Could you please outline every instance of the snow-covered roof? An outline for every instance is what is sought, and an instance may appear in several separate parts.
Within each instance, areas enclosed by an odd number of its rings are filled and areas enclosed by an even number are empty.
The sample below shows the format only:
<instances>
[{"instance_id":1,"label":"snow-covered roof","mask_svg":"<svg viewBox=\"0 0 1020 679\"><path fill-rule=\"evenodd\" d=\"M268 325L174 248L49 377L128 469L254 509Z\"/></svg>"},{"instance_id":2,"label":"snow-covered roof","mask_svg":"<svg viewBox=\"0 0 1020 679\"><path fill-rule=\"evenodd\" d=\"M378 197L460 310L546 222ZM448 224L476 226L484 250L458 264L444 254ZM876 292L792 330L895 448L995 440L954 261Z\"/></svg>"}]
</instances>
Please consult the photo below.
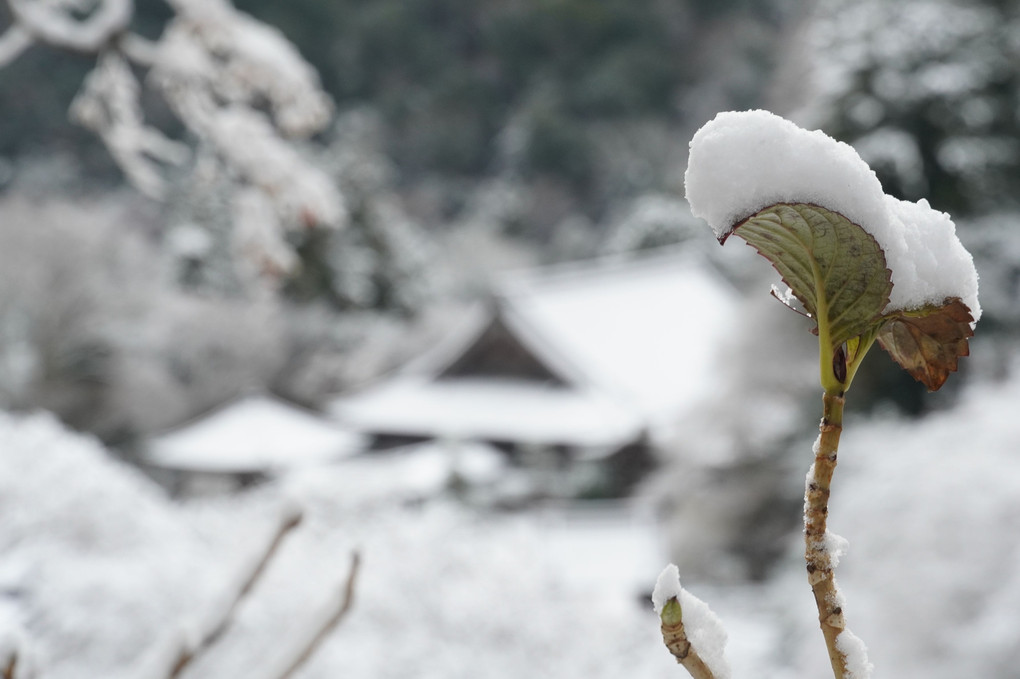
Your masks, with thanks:
<instances>
[{"instance_id":1,"label":"snow-covered roof","mask_svg":"<svg viewBox=\"0 0 1020 679\"><path fill-rule=\"evenodd\" d=\"M337 400L330 409L340 420L362 430L402 435L464 440L512 441L537 444L565 444L591 448L616 446L640 436L644 419L636 412L596 391L553 387L523 380L463 379L433 381L419 377L407 376L392 379L352 397Z\"/></svg>"},{"instance_id":2,"label":"snow-covered roof","mask_svg":"<svg viewBox=\"0 0 1020 679\"><path fill-rule=\"evenodd\" d=\"M700 257L672 250L655 256L588 262L508 275L495 283L498 318L488 324L474 317L451 341L439 343L431 354L411 364L402 373L361 392L339 398L331 407L332 414L359 430L399 434L578 445L583 447L618 446L635 439L644 430L669 423L712 391L717 352L736 320L737 293ZM490 375L443 374L496 321L501 323L561 384L539 380L496 378Z\"/></svg>"},{"instance_id":3,"label":"snow-covered roof","mask_svg":"<svg viewBox=\"0 0 1020 679\"><path fill-rule=\"evenodd\" d=\"M738 299L736 291L704 258L672 249L655 256L581 264L509 276L498 285L506 306L504 316L535 351L562 374L573 376L573 381L613 394L653 420L671 418L705 397L712 387L718 349L735 328Z\"/></svg>"},{"instance_id":4,"label":"snow-covered roof","mask_svg":"<svg viewBox=\"0 0 1020 679\"><path fill-rule=\"evenodd\" d=\"M156 466L173 469L224 473L272 470L331 461L354 454L362 448L364 438L343 428L334 422L298 407L268 396L252 396L240 400L184 426L151 440L145 449L146 461Z\"/></svg>"}]
</instances>

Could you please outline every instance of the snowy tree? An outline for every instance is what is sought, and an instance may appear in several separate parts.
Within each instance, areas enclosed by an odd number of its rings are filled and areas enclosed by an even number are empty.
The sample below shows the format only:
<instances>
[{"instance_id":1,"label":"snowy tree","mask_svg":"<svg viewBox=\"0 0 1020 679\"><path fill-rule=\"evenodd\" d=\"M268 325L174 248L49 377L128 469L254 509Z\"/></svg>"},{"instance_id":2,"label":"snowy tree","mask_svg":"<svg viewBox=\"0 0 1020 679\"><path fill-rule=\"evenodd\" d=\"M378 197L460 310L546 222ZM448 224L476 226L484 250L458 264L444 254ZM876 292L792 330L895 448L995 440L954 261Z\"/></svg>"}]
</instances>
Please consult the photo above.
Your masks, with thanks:
<instances>
[{"instance_id":1,"label":"snowy tree","mask_svg":"<svg viewBox=\"0 0 1020 679\"><path fill-rule=\"evenodd\" d=\"M293 299L306 300L321 297L339 310L376 310L406 315L419 311L443 287L436 264L439 254L424 229L409 216L396 189L397 171L384 154L384 130L377 114L369 109L354 109L339 116L331 132L329 143L316 154L315 161L343 191L348 203L349 227L341 231L305 231L294 238L302 264L300 271L288 281L287 291Z\"/></svg>"},{"instance_id":2,"label":"snowy tree","mask_svg":"<svg viewBox=\"0 0 1020 679\"><path fill-rule=\"evenodd\" d=\"M134 0L11 0L6 3L11 22L0 38L0 66L6 65L35 44L95 56L95 68L86 76L69 112L73 120L97 134L132 184L151 198L162 199L167 195L167 170L188 163L190 146L195 145L230 180L236 244L263 271L276 274L288 270L295 260L283 234L286 229L316 226L340 226L346 215L341 194L324 173L307 162L291 142L319 131L330 121L332 105L320 88L317 74L278 31L235 9L227 0L167 0L172 15L158 39L150 42L133 30ZM156 93L184 127L187 141L173 139L147 120L142 96L147 89Z\"/></svg>"},{"instance_id":3,"label":"snowy tree","mask_svg":"<svg viewBox=\"0 0 1020 679\"><path fill-rule=\"evenodd\" d=\"M809 104L797 115L811 127L823 127L836 137L853 144L879 175L885 189L896 196L913 200L928 195L936 207L970 215L1017 204L1015 187L1020 178L1020 148L1016 139L1020 130L1015 112L1020 104L1020 79L1014 66L1019 53L1015 36L1020 25L1020 7L1015 2L994 0L967 2L955 0L869 0L852 3L821 0L807 32L813 73Z\"/></svg>"},{"instance_id":4,"label":"snowy tree","mask_svg":"<svg viewBox=\"0 0 1020 679\"><path fill-rule=\"evenodd\" d=\"M163 428L215 406L247 390L262 389L286 360L284 319L279 300L268 294L252 299L202 295L178 288L169 276L157 241L158 214L141 200L115 196L89 201L49 200L42 205L17 192L0 200L0 407L16 410L46 409L56 413L66 424L97 434L108 442L129 443L133 438Z\"/></svg>"}]
</instances>

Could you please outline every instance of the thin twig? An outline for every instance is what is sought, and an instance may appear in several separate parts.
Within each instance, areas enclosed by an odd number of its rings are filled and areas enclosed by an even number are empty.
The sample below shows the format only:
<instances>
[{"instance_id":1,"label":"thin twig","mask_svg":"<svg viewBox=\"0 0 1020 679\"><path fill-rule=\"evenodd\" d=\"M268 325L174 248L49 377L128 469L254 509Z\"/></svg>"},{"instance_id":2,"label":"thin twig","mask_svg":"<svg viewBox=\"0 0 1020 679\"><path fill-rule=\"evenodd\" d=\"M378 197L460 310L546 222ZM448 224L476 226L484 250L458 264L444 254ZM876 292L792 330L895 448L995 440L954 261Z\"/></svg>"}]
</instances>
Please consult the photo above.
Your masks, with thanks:
<instances>
[{"instance_id":1,"label":"thin twig","mask_svg":"<svg viewBox=\"0 0 1020 679\"><path fill-rule=\"evenodd\" d=\"M193 660L205 652L219 640L233 622L239 606L265 572L268 565L278 551L285 537L301 523L302 515L300 511L293 511L284 516L273 537L256 564L221 615L218 623L205 632L203 638L193 645L182 648L175 663L168 674L166 679L176 679Z\"/></svg>"},{"instance_id":2,"label":"thin twig","mask_svg":"<svg viewBox=\"0 0 1020 679\"><path fill-rule=\"evenodd\" d=\"M275 679L289 679L310 659L321 644L345 617L353 605L355 586L360 564L360 556L358 552L353 552L351 556L351 563L349 571L343 590L343 595L338 601L340 606L324 623L318 631L287 665L284 669Z\"/></svg>"}]
</instances>

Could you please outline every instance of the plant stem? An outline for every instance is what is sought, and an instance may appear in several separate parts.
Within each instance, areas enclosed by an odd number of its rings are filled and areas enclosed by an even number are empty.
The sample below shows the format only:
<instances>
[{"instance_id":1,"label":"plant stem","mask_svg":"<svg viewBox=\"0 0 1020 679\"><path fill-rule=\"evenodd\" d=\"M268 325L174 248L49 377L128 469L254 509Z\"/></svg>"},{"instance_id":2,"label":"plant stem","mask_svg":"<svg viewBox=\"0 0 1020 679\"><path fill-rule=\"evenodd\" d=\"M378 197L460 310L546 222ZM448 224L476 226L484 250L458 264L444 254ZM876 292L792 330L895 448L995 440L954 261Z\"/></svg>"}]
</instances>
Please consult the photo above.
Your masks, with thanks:
<instances>
[{"instance_id":1,"label":"plant stem","mask_svg":"<svg viewBox=\"0 0 1020 679\"><path fill-rule=\"evenodd\" d=\"M837 449L842 427L842 420L845 399L842 390L826 389L823 395L823 415L820 425L820 434L815 447L815 459L808 476L806 487L804 516L805 534L805 556L809 581L815 597L821 630L824 636L834 674L837 679L847 679L847 657L837 648L836 639L844 629L843 599L835 583L832 558L827 539L827 515L831 481L837 462Z\"/></svg>"},{"instance_id":2,"label":"plant stem","mask_svg":"<svg viewBox=\"0 0 1020 679\"><path fill-rule=\"evenodd\" d=\"M685 629L680 615L671 616L667 614L662 617L661 630L664 642L670 652L694 679L716 679L714 674L687 638Z\"/></svg>"}]
</instances>

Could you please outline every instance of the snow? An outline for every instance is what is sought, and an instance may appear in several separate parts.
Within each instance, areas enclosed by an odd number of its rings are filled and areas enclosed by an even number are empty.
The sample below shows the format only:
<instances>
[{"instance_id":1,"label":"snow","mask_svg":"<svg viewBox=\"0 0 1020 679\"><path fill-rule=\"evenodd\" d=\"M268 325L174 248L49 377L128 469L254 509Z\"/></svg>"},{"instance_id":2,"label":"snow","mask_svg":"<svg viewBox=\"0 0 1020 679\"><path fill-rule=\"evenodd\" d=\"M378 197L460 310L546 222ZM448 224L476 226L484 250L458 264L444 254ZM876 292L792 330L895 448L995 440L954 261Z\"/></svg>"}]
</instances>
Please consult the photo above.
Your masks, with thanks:
<instances>
[{"instance_id":1,"label":"snow","mask_svg":"<svg viewBox=\"0 0 1020 679\"><path fill-rule=\"evenodd\" d=\"M498 287L510 306L509 320L519 319L518 327L547 360L564 364L564 372L576 375L637 408L654 422L670 421L708 396L715 382L716 350L734 330L738 295L704 260L668 248L659 254L626 261L601 260L595 263L507 275Z\"/></svg>"},{"instance_id":2,"label":"snow","mask_svg":"<svg viewBox=\"0 0 1020 679\"><path fill-rule=\"evenodd\" d=\"M652 601L655 612L660 615L665 604L671 599L675 598L679 600L682 589L679 576L679 571L676 565L671 563L665 567L658 577L652 593Z\"/></svg>"},{"instance_id":3,"label":"snow","mask_svg":"<svg viewBox=\"0 0 1020 679\"><path fill-rule=\"evenodd\" d=\"M845 538L829 531L825 531L824 548L828 554L831 566L834 570L838 566L841 558L846 555L849 549L849 541Z\"/></svg>"},{"instance_id":4,"label":"snow","mask_svg":"<svg viewBox=\"0 0 1020 679\"><path fill-rule=\"evenodd\" d=\"M882 189L877 177L850 145L834 140L820 131L808 131L770 112L758 110L743 112L723 112L697 131L691 141L689 163L685 178L686 194L694 215L706 220L721 239L736 223L770 205L782 202L805 202L817 204L839 212L871 232L887 230L887 218Z\"/></svg>"},{"instance_id":5,"label":"snow","mask_svg":"<svg viewBox=\"0 0 1020 679\"><path fill-rule=\"evenodd\" d=\"M32 644L40 675L55 679L118 676L137 662L142 651L175 634L173 621L191 607L199 608L210 585L218 581L222 568L209 562L210 550L174 512L155 487L139 473L115 462L92 440L67 433L52 417L43 415L19 419L0 412L0 517L0 551L5 555L0 568L1 601L15 607Z\"/></svg>"},{"instance_id":6,"label":"snow","mask_svg":"<svg viewBox=\"0 0 1020 679\"><path fill-rule=\"evenodd\" d=\"M866 647L861 639L845 628L836 638L836 648L846 657L847 679L868 679L872 676L873 666L868 659Z\"/></svg>"},{"instance_id":7,"label":"snow","mask_svg":"<svg viewBox=\"0 0 1020 679\"><path fill-rule=\"evenodd\" d=\"M478 439L543 444L572 444L589 447L620 445L636 438L641 432L642 420L633 409L591 389L578 390L561 388L523 380L487 379L428 380L417 377L396 378L334 402L329 410L344 424L363 431L444 438L454 440Z\"/></svg>"},{"instance_id":8,"label":"snow","mask_svg":"<svg viewBox=\"0 0 1020 679\"><path fill-rule=\"evenodd\" d=\"M358 497L367 502L384 501L420 501L440 495L457 482L463 482L472 488L485 487L502 478L507 466L506 456L495 448L481 443L450 440L422 443L349 458L328 469L313 467L292 473L289 483L295 486L307 485L313 487L329 484L337 494L354 502Z\"/></svg>"},{"instance_id":9,"label":"snow","mask_svg":"<svg viewBox=\"0 0 1020 679\"><path fill-rule=\"evenodd\" d=\"M886 196L875 174L851 146L835 140L818 130L808 131L772 113L760 110L721 113L695 133L691 142L689 164L685 179L687 194L694 215L707 220L719 239L724 239L738 222L775 203L812 203L840 213L875 237L884 252L893 283L888 310L914 309L929 305L941 305L947 297L961 297L978 321L981 311L977 296L977 274L973 261L956 236L955 226L948 215L932 209L926 200L911 203Z\"/></svg>"},{"instance_id":10,"label":"snow","mask_svg":"<svg viewBox=\"0 0 1020 679\"><path fill-rule=\"evenodd\" d=\"M893 289L890 302L891 309L907 309L929 304L938 304L948 297L960 297L972 312L975 322L980 318L981 308L978 299L978 277L972 257L964 248L957 237L955 227L949 215L932 209L925 199L913 203L886 196L893 232L879 241L887 255L887 260L892 271ZM896 232L900 236L893 241Z\"/></svg>"},{"instance_id":11,"label":"snow","mask_svg":"<svg viewBox=\"0 0 1020 679\"><path fill-rule=\"evenodd\" d=\"M362 438L328 420L276 399L263 396L251 396L230 405L198 421L151 440L145 457L150 464L173 469L216 472L262 471L333 461L357 452L362 446Z\"/></svg>"},{"instance_id":12,"label":"snow","mask_svg":"<svg viewBox=\"0 0 1020 679\"><path fill-rule=\"evenodd\" d=\"M684 588L681 593L680 603L682 608L684 625L688 638L701 657L712 671L715 679L728 679L731 675L731 668L724 654L728 637L726 630L719 618L706 603L692 594Z\"/></svg>"},{"instance_id":13,"label":"snow","mask_svg":"<svg viewBox=\"0 0 1020 679\"><path fill-rule=\"evenodd\" d=\"M194 668L193 677L247 676L288 649L323 612L345 574L351 547L358 546L364 559L353 611L303 673L310 679L333 676L400 677L412 666L422 679L526 676L589 679L614 676L673 677L677 671L658 634L658 623L639 599L638 574L650 585L663 558L655 548L654 527L593 514L589 521L559 510L493 516L427 498L428 489L414 483L432 475L423 455L400 479L386 463L373 473L369 459L351 459L318 471L307 469L247 496L250 507L236 500L181 508L170 504L146 479L111 458L93 441L66 432L49 417L0 417L0 551L0 589L21 620L41 676L70 679L98 676L158 676L196 615L216 608L265 538L266 508L279 508L281 497L306 509L306 521L290 539L216 655ZM962 676L1007 676L1017 660L1016 610L1020 609L1020 536L1013 528L1020 519L1020 469L1014 459L1020 424L1013 412L1020 399L1020 380L978 385L964 393L960 407L920 420L863 420L844 431L831 519L854 543L854 558L841 565L840 577L855 627L877 665L890 677L952 679ZM791 563L767 584L706 587L702 595L727 620L734 674L776 679L820 675L828 664L802 567L803 536L791 535ZM712 630L697 603L682 593L685 626ZM719 641L694 641L703 656ZM854 656L856 645L848 635L840 640Z\"/></svg>"},{"instance_id":14,"label":"snow","mask_svg":"<svg viewBox=\"0 0 1020 679\"><path fill-rule=\"evenodd\" d=\"M89 8L95 10L85 19L80 19L74 14L82 5L74 3L15 3L10 10L16 22L21 24L35 39L41 42L82 52L99 51L108 45L114 36L125 31L131 21L134 7L130 0L107 0Z\"/></svg>"}]
</instances>

